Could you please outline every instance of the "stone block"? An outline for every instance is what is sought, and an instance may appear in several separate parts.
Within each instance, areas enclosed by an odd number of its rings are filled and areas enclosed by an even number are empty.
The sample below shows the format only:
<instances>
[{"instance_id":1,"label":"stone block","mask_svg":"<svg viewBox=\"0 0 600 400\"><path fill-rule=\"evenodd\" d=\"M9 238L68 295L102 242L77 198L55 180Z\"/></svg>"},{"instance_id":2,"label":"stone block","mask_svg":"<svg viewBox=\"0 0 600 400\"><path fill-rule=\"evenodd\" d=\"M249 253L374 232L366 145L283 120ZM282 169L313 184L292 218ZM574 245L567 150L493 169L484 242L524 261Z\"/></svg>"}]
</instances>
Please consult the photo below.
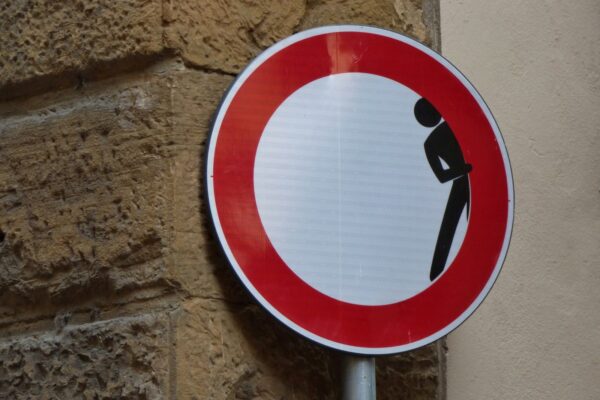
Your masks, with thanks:
<instances>
[{"instance_id":1,"label":"stone block","mask_svg":"<svg viewBox=\"0 0 600 400\"><path fill-rule=\"evenodd\" d=\"M172 216L173 231L170 244L169 276L185 292L195 296L226 299L233 301L248 301L248 297L238 282L222 254L218 243L212 235L207 205L204 200L204 163L205 145L211 125L211 120L224 92L232 80L229 76L188 70L172 80L173 126L174 153L172 162L173 178L173 209Z\"/></svg>"},{"instance_id":2,"label":"stone block","mask_svg":"<svg viewBox=\"0 0 600 400\"><path fill-rule=\"evenodd\" d=\"M432 42L432 29L425 24L422 11L423 3L433 0L296 0L282 2L274 0L225 1L199 0L128 0L116 2L108 0L72 0L59 2L50 0L27 0L15 2L4 2L0 7L0 99L7 99L39 92L52 88L81 85L87 80L110 76L149 64L159 58L175 54L181 56L187 63L217 71L237 73L256 55L275 42L299 30L322 25L349 23L379 26L406 33L428 44Z\"/></svg>"},{"instance_id":3,"label":"stone block","mask_svg":"<svg viewBox=\"0 0 600 400\"><path fill-rule=\"evenodd\" d=\"M177 375L177 398L188 399L237 399L241 400L260 399L339 399L341 394L341 353L326 349L300 337L278 322L257 305L197 299L185 302L182 308L174 314ZM443 377L439 364L438 346L434 344L418 351L378 359L378 398L382 400L403 398L412 400L437 399Z\"/></svg>"},{"instance_id":4,"label":"stone block","mask_svg":"<svg viewBox=\"0 0 600 400\"><path fill-rule=\"evenodd\" d=\"M341 354L318 346L291 332L256 305L205 299L192 299L178 305L172 304L174 309L87 323L78 317L79 325L71 325L65 316L56 318L54 329L39 333L21 335L0 340L0 398L21 399L35 398L46 399L80 398L85 399L236 399L240 400L311 399L339 399L341 394ZM442 378L437 347L433 345L411 353L377 359L378 398L384 400L398 399L421 400L438 398Z\"/></svg>"},{"instance_id":5,"label":"stone block","mask_svg":"<svg viewBox=\"0 0 600 400\"><path fill-rule=\"evenodd\" d=\"M11 98L41 91L54 87L74 84L79 80L110 76L116 73L137 68L165 54L180 54L188 62L218 70L237 72L261 49L292 33L304 12L304 2L300 0L281 2L273 0L233 1L187 0L183 1L159 0L129 0L116 2L108 0L73 0L61 2L49 0L28 0L16 2L5 2L0 9L0 98Z\"/></svg>"},{"instance_id":6,"label":"stone block","mask_svg":"<svg viewBox=\"0 0 600 400\"><path fill-rule=\"evenodd\" d=\"M432 33L427 27L423 18L422 6L423 0L314 0L308 2L306 12L297 30L301 30L325 25L340 24L353 24L374 26L388 29L406 34L426 44L431 44Z\"/></svg>"},{"instance_id":7,"label":"stone block","mask_svg":"<svg viewBox=\"0 0 600 400\"><path fill-rule=\"evenodd\" d=\"M211 0L198 0L196 1L170 2L170 17L173 21L167 29L167 40L168 46L179 50L186 61L204 67L235 73L239 71L262 50L279 40L293 33L300 22L305 10L305 0L282 1L274 0L254 0L246 1L228 0L216 2Z\"/></svg>"},{"instance_id":8,"label":"stone block","mask_svg":"<svg viewBox=\"0 0 600 400\"><path fill-rule=\"evenodd\" d=\"M208 300L193 300L186 303L175 319L177 351L177 397L187 399L277 399L284 398L307 399L335 399L336 387L329 382L336 379L336 371L331 369L331 354L297 337L276 322L256 305L234 304Z\"/></svg>"},{"instance_id":9,"label":"stone block","mask_svg":"<svg viewBox=\"0 0 600 400\"><path fill-rule=\"evenodd\" d=\"M157 53L163 50L162 13L162 5L160 0L128 0L115 2L110 0L74 0L64 1L44 0L4 1L0 7L0 89L0 97L13 97L15 91L22 90L15 85L26 82L28 86L43 85L42 78L56 79L66 72L80 71L89 68L93 65L105 63L114 60L129 60Z\"/></svg>"},{"instance_id":10,"label":"stone block","mask_svg":"<svg viewBox=\"0 0 600 400\"><path fill-rule=\"evenodd\" d=\"M206 216L201 213L201 156L211 116L222 93L231 80L228 76L188 70L175 60L119 79L99 82L80 90L72 90L0 105L0 230L4 233L0 249L0 304L9 309L16 304L63 303L108 296L142 287L163 287L195 290L197 295L219 296L222 292L211 270L221 267L215 244L209 236Z\"/></svg>"},{"instance_id":11,"label":"stone block","mask_svg":"<svg viewBox=\"0 0 600 400\"><path fill-rule=\"evenodd\" d=\"M167 399L169 394L169 322L166 314L147 314L129 318L122 318L76 326L69 326L53 331L0 341L0 398L17 400L34 398L51 400L74 399Z\"/></svg>"},{"instance_id":12,"label":"stone block","mask_svg":"<svg viewBox=\"0 0 600 400\"><path fill-rule=\"evenodd\" d=\"M377 398L381 400L429 400L434 399L441 400L445 399L445 360L443 340L422 348L394 356L377 358Z\"/></svg>"}]
</instances>

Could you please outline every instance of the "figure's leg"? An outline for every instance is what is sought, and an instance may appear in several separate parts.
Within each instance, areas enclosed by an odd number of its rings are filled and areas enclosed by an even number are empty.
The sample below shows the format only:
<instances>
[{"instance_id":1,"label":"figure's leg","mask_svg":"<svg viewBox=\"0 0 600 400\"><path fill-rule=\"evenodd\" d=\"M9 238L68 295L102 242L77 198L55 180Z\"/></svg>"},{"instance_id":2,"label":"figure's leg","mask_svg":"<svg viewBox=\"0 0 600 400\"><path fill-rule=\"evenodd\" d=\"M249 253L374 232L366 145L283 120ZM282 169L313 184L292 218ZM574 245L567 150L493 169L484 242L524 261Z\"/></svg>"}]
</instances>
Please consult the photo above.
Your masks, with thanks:
<instances>
[{"instance_id":1,"label":"figure's leg","mask_svg":"<svg viewBox=\"0 0 600 400\"><path fill-rule=\"evenodd\" d=\"M438 277L443 271L446 264L455 232L463 210L468 200L468 189L465 191L464 183L459 180L453 182L448 201L441 225L432 261L430 276L431 281Z\"/></svg>"}]
</instances>

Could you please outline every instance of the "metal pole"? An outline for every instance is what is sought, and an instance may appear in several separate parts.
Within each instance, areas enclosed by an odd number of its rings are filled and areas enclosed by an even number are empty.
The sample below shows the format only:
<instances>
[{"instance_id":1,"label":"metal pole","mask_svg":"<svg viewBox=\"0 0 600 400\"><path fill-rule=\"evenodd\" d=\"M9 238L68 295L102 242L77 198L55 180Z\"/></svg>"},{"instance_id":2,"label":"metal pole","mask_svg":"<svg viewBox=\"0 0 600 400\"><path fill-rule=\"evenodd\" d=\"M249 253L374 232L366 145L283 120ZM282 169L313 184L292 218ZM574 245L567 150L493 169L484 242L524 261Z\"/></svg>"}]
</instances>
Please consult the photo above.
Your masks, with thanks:
<instances>
[{"instance_id":1,"label":"metal pole","mask_svg":"<svg viewBox=\"0 0 600 400\"><path fill-rule=\"evenodd\" d=\"M375 360L373 357L365 357L349 355L344 355L342 360L343 380L343 400L376 400L376 395Z\"/></svg>"}]
</instances>

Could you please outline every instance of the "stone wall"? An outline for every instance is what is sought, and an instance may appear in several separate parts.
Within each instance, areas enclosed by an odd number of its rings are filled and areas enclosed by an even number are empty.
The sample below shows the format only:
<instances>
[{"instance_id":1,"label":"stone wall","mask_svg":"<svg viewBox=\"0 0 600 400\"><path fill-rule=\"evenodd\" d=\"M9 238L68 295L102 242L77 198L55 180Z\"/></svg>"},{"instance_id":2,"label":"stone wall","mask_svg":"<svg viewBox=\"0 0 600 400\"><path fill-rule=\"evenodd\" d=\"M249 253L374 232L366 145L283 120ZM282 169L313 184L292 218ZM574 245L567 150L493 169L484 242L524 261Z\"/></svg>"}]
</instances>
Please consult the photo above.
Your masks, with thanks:
<instances>
[{"instance_id":1,"label":"stone wall","mask_svg":"<svg viewBox=\"0 0 600 400\"><path fill-rule=\"evenodd\" d=\"M438 3L432 0L296 0L283 2L272 0L123 0L19 0L0 4L0 399L86 399L334 399L339 397L339 355L297 337L260 309L239 285L210 232L203 196L202 156L211 118L224 91L247 62L272 43L302 29L333 23L356 23L380 26L408 34L433 47L439 47ZM379 399L442 399L444 394L444 350L440 343L410 353L378 361Z\"/></svg>"}]
</instances>

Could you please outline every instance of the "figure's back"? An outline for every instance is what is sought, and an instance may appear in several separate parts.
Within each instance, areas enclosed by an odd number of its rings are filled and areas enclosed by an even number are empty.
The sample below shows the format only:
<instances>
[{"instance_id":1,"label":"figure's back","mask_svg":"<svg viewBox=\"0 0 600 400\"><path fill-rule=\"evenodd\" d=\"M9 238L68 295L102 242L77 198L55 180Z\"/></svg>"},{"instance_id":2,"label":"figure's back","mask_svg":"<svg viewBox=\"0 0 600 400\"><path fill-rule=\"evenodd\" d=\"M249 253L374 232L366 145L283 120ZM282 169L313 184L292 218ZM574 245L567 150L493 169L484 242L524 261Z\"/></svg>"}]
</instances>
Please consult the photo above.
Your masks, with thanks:
<instances>
[{"instance_id":1,"label":"figure's back","mask_svg":"<svg viewBox=\"0 0 600 400\"><path fill-rule=\"evenodd\" d=\"M452 131L445 121L434 129L426 140L424 145L428 158L439 157L447 164L450 169L461 168L463 167L465 163L462 151Z\"/></svg>"}]
</instances>

